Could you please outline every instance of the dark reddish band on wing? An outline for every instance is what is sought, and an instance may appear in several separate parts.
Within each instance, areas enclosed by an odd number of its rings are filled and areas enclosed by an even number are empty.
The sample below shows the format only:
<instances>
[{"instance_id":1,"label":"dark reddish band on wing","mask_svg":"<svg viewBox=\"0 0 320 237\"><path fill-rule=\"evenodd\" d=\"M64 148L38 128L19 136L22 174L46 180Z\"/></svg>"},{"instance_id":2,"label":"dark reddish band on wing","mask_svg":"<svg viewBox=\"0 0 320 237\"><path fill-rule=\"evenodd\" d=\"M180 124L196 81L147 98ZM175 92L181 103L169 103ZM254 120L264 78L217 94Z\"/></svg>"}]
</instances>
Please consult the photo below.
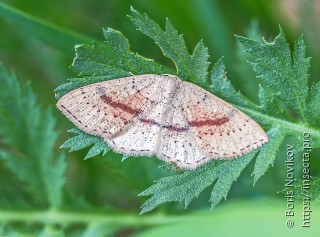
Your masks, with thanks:
<instances>
[{"instance_id":1,"label":"dark reddish band on wing","mask_svg":"<svg viewBox=\"0 0 320 237\"><path fill-rule=\"evenodd\" d=\"M117 108L130 114L136 114L140 112L138 109L135 109L123 103L115 101L110 97L105 95L101 95L103 96L100 96L101 100L105 103L109 105L114 108Z\"/></svg>"},{"instance_id":2,"label":"dark reddish band on wing","mask_svg":"<svg viewBox=\"0 0 320 237\"><path fill-rule=\"evenodd\" d=\"M160 126L160 124L154 120L153 119L149 119L141 118L140 119L139 118L140 122L147 124Z\"/></svg>"},{"instance_id":3,"label":"dark reddish band on wing","mask_svg":"<svg viewBox=\"0 0 320 237\"><path fill-rule=\"evenodd\" d=\"M220 118L212 120L208 120L192 121L188 123L190 127L212 126L220 126L228 122L230 120L226 117L221 117L223 118ZM139 118L140 122L151 125L155 125L168 130L178 132L183 132L188 130L190 128L188 127L183 127L176 125L162 125L159 123L152 119Z\"/></svg>"},{"instance_id":4,"label":"dark reddish band on wing","mask_svg":"<svg viewBox=\"0 0 320 237\"><path fill-rule=\"evenodd\" d=\"M182 127L175 125L162 125L162 128L169 129L167 130L178 132L183 132L188 130L190 128L188 127Z\"/></svg>"},{"instance_id":5,"label":"dark reddish band on wing","mask_svg":"<svg viewBox=\"0 0 320 237\"><path fill-rule=\"evenodd\" d=\"M139 121L146 124L159 126L159 127L170 130L170 131L183 132L188 130L190 128L188 127L181 127L177 125L162 125L154 120L152 119L150 119L140 118Z\"/></svg>"},{"instance_id":6,"label":"dark reddish band on wing","mask_svg":"<svg viewBox=\"0 0 320 237\"><path fill-rule=\"evenodd\" d=\"M220 126L230 121L228 117L221 117L223 118L212 119L202 120L198 120L190 121L189 124L190 127L194 127L211 126Z\"/></svg>"}]
</instances>

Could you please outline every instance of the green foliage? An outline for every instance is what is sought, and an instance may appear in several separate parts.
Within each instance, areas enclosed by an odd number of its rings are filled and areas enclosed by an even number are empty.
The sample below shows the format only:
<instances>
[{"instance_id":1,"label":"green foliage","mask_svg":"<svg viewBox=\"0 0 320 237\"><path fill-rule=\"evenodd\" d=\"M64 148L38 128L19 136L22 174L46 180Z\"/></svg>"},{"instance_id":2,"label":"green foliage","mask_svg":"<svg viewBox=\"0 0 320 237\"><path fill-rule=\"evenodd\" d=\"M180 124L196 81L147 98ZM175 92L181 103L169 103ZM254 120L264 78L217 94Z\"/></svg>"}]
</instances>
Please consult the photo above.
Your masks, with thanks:
<instances>
[{"instance_id":1,"label":"green foliage","mask_svg":"<svg viewBox=\"0 0 320 237\"><path fill-rule=\"evenodd\" d=\"M276 160L276 166L254 188L238 185L231 193L231 198L261 194L259 188L278 187L284 154L278 150L285 145L288 136L296 140L295 151L302 151L302 132L311 132L311 144L314 149L319 148L320 96L320 84L318 80L319 56L316 37L310 42L310 34L318 35L305 18L312 15L309 11L302 17L304 27L296 32L310 30L305 34L313 65L311 73L311 90L307 87L309 59L305 57L303 37L299 38L292 53L281 29L279 36L271 43L261 40L260 33L254 25L246 38L240 37L238 50L235 50L231 33L244 27L240 19L251 20L243 12L255 11L268 36L277 22L266 16L275 3L266 1L260 3L258 9L264 9L264 17L253 9L258 6L254 0L246 1L211 2L207 0L200 0L186 5L176 1L163 0L146 2L137 0L134 4L155 17L166 15L186 36L189 42L185 42L168 20L164 30L146 16L133 10L131 19L140 31L154 40L168 58L172 59L181 78L197 84L228 101L258 121L267 131L270 142L261 148L241 158L229 162L215 161L194 171L176 170L168 164L164 165L167 170L176 171L174 175L159 179L169 173L156 167L162 163L156 159L130 158L121 163L100 138L90 136L75 128L68 131L76 135L61 146L76 151L86 147L87 155L80 152L69 154L70 167L66 176L66 185L62 191L66 162L55 143L57 136L55 121L50 110L39 106L29 84L23 86L1 66L0 77L0 236L112 236L116 233L120 236L153 236L180 235L186 236L231 235L248 232L246 227L255 221L255 226L250 227L251 235L270 233L271 229L276 234L300 236L298 212L295 228L289 229L285 227L283 216L285 204L263 199L260 204L253 199L237 203L234 199L210 212L190 212L186 215L174 215L178 207L171 205L147 215L137 216L139 200L134 198L138 191L145 188L154 180L159 180L140 195L152 195L143 206L142 212L148 211L163 203L171 201L183 201L186 207L194 197L200 197L193 208L202 208L208 198L198 194L207 187L212 185L211 202L212 207L226 197L232 184L246 167L245 173L251 172L249 167L253 167L254 184ZM53 103L52 88L70 75L66 66L70 59L72 46L78 43L86 43L76 47L75 72L80 75L57 89L57 98L71 90L83 85L133 74L154 73L172 73L173 71L129 51L128 41L121 33L111 29L104 30L106 43L71 31L66 28L79 29L89 35L94 35L101 24L115 25L131 36L130 40L142 55L159 56L150 43L141 34L133 33L131 22L122 16L132 1L105 1L94 4L72 0L66 6L65 1L57 0L44 7L31 1L11 1L12 6L17 6L22 11L0 2L1 60L15 69L27 79L31 79L42 105ZM221 58L208 73L208 51L201 40L190 54L186 46L192 45L202 37L215 57L225 56L226 66ZM318 230L313 220L319 218L319 206L312 205L312 228L302 230L306 235L315 236ZM319 178L312 177L310 192L315 204L319 202ZM84 162L72 158L79 156L89 158L99 154L107 154L108 160L98 159ZM315 155L312 159L312 175L318 174L317 160ZM297 180L295 188L296 198L300 198L301 181ZM235 65L232 59L234 50L238 52L239 65ZM238 93L233 86L239 89L257 104ZM251 178L243 174L239 182L247 182ZM237 224L240 216L246 216L246 223ZM302 210L299 199L295 204L295 210ZM253 78L254 72L258 75L262 86ZM225 67L232 82L226 79ZM49 23L39 18L50 19L54 24ZM73 15L65 20L69 10ZM232 228L226 228L226 223L232 223ZM121 212L109 206L121 208ZM244 48L252 54L244 53ZM308 9L313 9L310 3Z\"/></svg>"},{"instance_id":2,"label":"green foliage","mask_svg":"<svg viewBox=\"0 0 320 237\"><path fill-rule=\"evenodd\" d=\"M286 105L290 107L299 117L306 124L306 106L308 94L308 69L310 65L310 58L305 58L305 46L303 37L299 38L295 45L293 54L292 54L288 43L281 28L280 29L280 33L273 42L269 43L265 41L262 43L243 37L237 37L244 46L246 51L253 55L255 58L255 62L250 63L253 69L265 85L276 92L276 97L286 102Z\"/></svg>"},{"instance_id":3,"label":"green foliage","mask_svg":"<svg viewBox=\"0 0 320 237\"><path fill-rule=\"evenodd\" d=\"M154 195L143 204L141 214L151 210L163 203L171 201L183 201L186 208L192 200L196 197L207 187L211 185L215 180L216 182L213 188L210 199L212 208L220 202L222 198L226 199L231 185L239 176L241 172L253 158L256 152L253 152L246 155L240 159L236 159L229 162L219 161L213 161L209 164L201 167L193 171L185 171L184 173L163 178L159 180L149 188L140 194L142 196Z\"/></svg>"},{"instance_id":4,"label":"green foliage","mask_svg":"<svg viewBox=\"0 0 320 237\"><path fill-rule=\"evenodd\" d=\"M93 136L89 136L85 133L78 129L74 128L67 131L78 135L69 139L63 144L62 143L61 148L69 148L71 152L80 150L93 145L95 146L91 147L86 156L85 159L98 155L101 153L104 155L110 150L103 140L99 137Z\"/></svg>"},{"instance_id":5,"label":"green foliage","mask_svg":"<svg viewBox=\"0 0 320 237\"><path fill-rule=\"evenodd\" d=\"M144 15L135 10L131 7L132 16L128 16L131 20L138 28L141 32L153 39L160 48L165 56L169 58L174 62L176 67L177 73L183 80L195 82L200 82L204 84L207 82L208 67L210 63L207 61L209 56L208 53L208 49L204 45L202 41L197 44L192 54L189 53L182 35L179 35L177 31L173 26L167 18L166 21L166 27L164 32L160 26L150 19L146 14Z\"/></svg>"},{"instance_id":6,"label":"green foliage","mask_svg":"<svg viewBox=\"0 0 320 237\"><path fill-rule=\"evenodd\" d=\"M248 225L251 230L249 236L277 234L284 236L300 236L301 180L295 181L295 227L291 229L285 227L283 215L286 204L284 196L279 203L260 197L275 195L283 184L283 160L285 156L285 144L296 140L295 151L301 151L302 132L310 132L313 150L311 160L311 175L317 175L319 171L318 159L320 110L319 56L317 20L312 11L313 1L299 5L300 15L294 17L300 24L287 26L280 20L291 40L299 31L304 34L312 61L310 80L307 70L309 62L304 53L303 39L299 38L292 53L283 34L269 44L261 39L260 35L275 35L274 28L279 22L276 16L286 17L286 10L274 1L237 0L221 1L199 0L185 4L181 1L135 1L135 6L158 20L165 16L186 36L186 44L168 20L164 30L146 16L134 11L131 17L139 30L153 38L166 56L172 59L180 77L199 85L223 98L257 120L268 132L270 142L259 150L231 162L215 161L195 171L184 172L156 159L130 158L123 162L105 144L100 138L90 136L75 128L70 130L75 136L61 145L73 151L88 148L68 155L69 166L65 178L66 184L62 191L66 162L55 143L57 136L55 121L50 110L39 106L29 84L21 86L12 75L1 67L0 76L0 236L165 236L169 235L200 236L219 235L230 236L248 234ZM58 97L79 86L119 76L144 73L174 73L174 69L169 69L154 62L154 72L149 61L130 53L128 42L120 32L112 33L106 43L101 43L99 31L101 24L120 29L128 35L135 51L161 62L166 62L144 35L135 32L130 21L123 16L131 4L132 0L91 2L71 0L68 4L61 0L38 4L38 0L24 1L14 0L9 3L0 2L0 61L18 71L24 78L32 81L32 85L42 105L55 104L52 89L72 74L67 66L71 60L72 48L75 44L86 43L76 48L79 57L74 69L79 75L57 90ZM207 204L208 197L199 193L213 194L210 204L214 205L227 195L232 183L247 165L238 183L250 184L251 178L248 174L253 166L254 184L275 161L274 167L253 188L248 185L235 185L229 195L228 205L221 205L212 212L186 212L182 215L175 215L181 205L164 205L148 215L137 215L141 199L136 196L138 192L148 187L153 180L160 179L143 193L152 195L143 206L142 211L147 211L162 203L170 201L183 201L187 206L194 197L199 197L191 208L199 210ZM312 177L310 192L312 199L311 228L303 229L305 235L315 236L319 229L314 221L319 219L319 207L313 204L319 203L319 178ZM233 33L241 34L252 15L256 15L265 32L260 32L254 23L244 39L250 41L244 45L239 41L235 49ZM202 40L190 54L187 47L194 45L200 38L204 39L210 53L212 62L223 55L226 64L220 59L213 67L208 78L208 52ZM84 162L76 157L92 157L99 154L107 155L109 159L96 159ZM282 77L289 80L286 88L272 84L275 78L282 82ZM282 95L285 88L287 92L294 91L289 101ZM244 53L254 47L262 52ZM157 168L159 164L176 173ZM238 222L239 217L245 216L245 222ZM294 171L300 172L299 161ZM116 66L112 74L108 75L112 66ZM213 189L201 192L212 184ZM64 126L65 119L61 119L60 127ZM250 200L235 201L240 197ZM225 67L231 82L227 81ZM233 62L237 52L237 65ZM238 89L251 100L238 93ZM255 73L262 79L256 80ZM251 70L251 64L257 71Z\"/></svg>"},{"instance_id":7,"label":"green foliage","mask_svg":"<svg viewBox=\"0 0 320 237\"><path fill-rule=\"evenodd\" d=\"M72 66L76 73L78 73L81 79L77 78L69 79L70 82L60 86L55 90L57 99L63 95L72 90L85 85L106 80L124 77L133 74L135 75L151 73L160 74L164 72L161 66L157 64L152 60L143 57L130 51L128 41L121 32L108 28L107 30L103 29L104 36L106 40L106 44L98 43L93 43L92 45L84 44L75 46L76 56L73 62Z\"/></svg>"},{"instance_id":8,"label":"green foliage","mask_svg":"<svg viewBox=\"0 0 320 237\"><path fill-rule=\"evenodd\" d=\"M31 85L21 86L14 75L10 75L2 65L0 67L0 130L0 159L12 173L25 187L13 196L9 192L5 191L1 193L0 208L10 207L5 203L10 203L11 207L16 209L20 208L29 209L34 208L36 209L41 208L56 209L61 207L63 203L62 198L62 189L65 181L64 176L66 166L64 153L55 153L55 145L58 135L55 129L55 125L56 121L52 115L51 109L41 109L37 104L35 96L30 86ZM7 236L20 236L21 232L12 230L13 226L9 223L3 222L4 226L1 235ZM6 186L13 188L16 185L7 180ZM31 203L24 203L27 199Z\"/></svg>"},{"instance_id":9,"label":"green foliage","mask_svg":"<svg viewBox=\"0 0 320 237\"><path fill-rule=\"evenodd\" d=\"M50 109L43 110L35 103L37 102L29 84L22 89L14 75L9 75L2 65L0 67L0 79L1 83L0 92L0 144L5 149L0 149L0 159L2 159L7 167L21 182L25 183L31 195L32 200L40 206L48 206L56 208L60 207L62 203L61 191L64 183L64 174L66 166L63 153L54 154L54 147L58 135L54 128L56 121L53 117Z\"/></svg>"},{"instance_id":10,"label":"green foliage","mask_svg":"<svg viewBox=\"0 0 320 237\"><path fill-rule=\"evenodd\" d=\"M316 82L318 83L312 85L310 95L310 101L308 105L307 106L307 113L310 120L312 122L316 125L315 126L319 125L320 121L320 93L319 95L320 87L320 82Z\"/></svg>"},{"instance_id":11,"label":"green foliage","mask_svg":"<svg viewBox=\"0 0 320 237\"><path fill-rule=\"evenodd\" d=\"M208 79L208 51L201 40L190 55L182 36L178 34L172 25L167 19L165 31L146 15L141 14L132 8L132 13L129 17L141 32L153 39L165 55L173 61L176 67L178 76L184 80L191 81L207 89L242 110L265 127L269 129L267 133L270 141L261 148L235 160L227 161L214 161L194 171L188 171L161 179L139 195L144 196L153 196L143 204L141 213L149 211L163 203L173 201L183 201L186 206L206 188L214 183L210 201L212 207L216 206L221 200L226 198L232 184L239 176L242 171L257 154L254 170L254 184L261 177L274 162L281 145L288 136L293 136L301 140L303 132L309 132L313 139L313 148L320 148L320 129L316 127L317 119L306 115L316 106L320 93L318 84L312 88L309 94L308 79L309 58L305 58L305 45L302 36L296 43L292 53L282 30L272 43L264 41L257 42L248 38L237 36L238 40L242 43L245 50L253 55L253 61L249 63L264 85L259 87L259 95L260 105L255 104L235 90L231 84L226 78L225 66L221 58L213 67ZM121 33L114 30L104 30L107 45L111 47L116 55L114 59L107 51L103 50L106 46L102 44L76 46L77 55L72 66L81 77L57 88L58 97L77 87L99 81L126 76L130 74L157 73L163 72L153 61L142 58L130 52L128 43ZM82 133L76 137L70 139L62 146L77 150L95 144L86 157L91 157L96 154L107 151L106 145L98 139L86 134ZM296 148L299 152L302 142Z\"/></svg>"}]
</instances>

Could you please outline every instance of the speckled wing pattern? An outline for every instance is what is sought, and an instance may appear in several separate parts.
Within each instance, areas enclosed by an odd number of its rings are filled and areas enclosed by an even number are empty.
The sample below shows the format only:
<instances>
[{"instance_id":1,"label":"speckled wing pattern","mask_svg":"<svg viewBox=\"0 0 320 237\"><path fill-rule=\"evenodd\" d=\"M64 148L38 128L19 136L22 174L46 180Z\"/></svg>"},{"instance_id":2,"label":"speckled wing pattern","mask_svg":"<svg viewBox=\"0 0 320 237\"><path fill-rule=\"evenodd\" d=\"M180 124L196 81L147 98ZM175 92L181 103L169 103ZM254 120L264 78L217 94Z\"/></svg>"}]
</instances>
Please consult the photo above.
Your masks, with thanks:
<instances>
[{"instance_id":1,"label":"speckled wing pattern","mask_svg":"<svg viewBox=\"0 0 320 237\"><path fill-rule=\"evenodd\" d=\"M197 86L191 83L181 81L178 77L171 75L161 75L147 74L117 79L93 84L79 88L68 93L59 99L57 106L78 128L89 134L102 137L107 144L116 152L129 156L150 156L154 155L167 162L173 162L179 167L185 169L194 169L213 159L230 159L241 156L262 145L268 141L268 137L260 126L249 117L226 102Z\"/></svg>"}]
</instances>

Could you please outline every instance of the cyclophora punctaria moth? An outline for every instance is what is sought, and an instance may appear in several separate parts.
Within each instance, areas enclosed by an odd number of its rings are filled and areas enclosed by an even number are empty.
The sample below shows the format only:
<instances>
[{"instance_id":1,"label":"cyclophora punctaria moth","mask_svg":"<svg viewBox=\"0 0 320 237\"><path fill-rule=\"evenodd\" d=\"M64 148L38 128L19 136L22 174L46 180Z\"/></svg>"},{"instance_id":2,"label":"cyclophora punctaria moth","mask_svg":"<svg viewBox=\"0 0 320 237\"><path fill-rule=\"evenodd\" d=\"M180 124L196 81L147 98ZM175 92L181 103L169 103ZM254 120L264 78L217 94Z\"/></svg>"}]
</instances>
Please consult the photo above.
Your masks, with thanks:
<instances>
[{"instance_id":1,"label":"cyclophora punctaria moth","mask_svg":"<svg viewBox=\"0 0 320 237\"><path fill-rule=\"evenodd\" d=\"M252 119L226 102L203 89L191 83L181 81L178 77L171 75L162 75L146 74L105 81L85 86L74 90L61 97L56 106L79 128L89 134L102 137L107 144L116 152L129 156L150 156L154 155L161 160L168 162L173 162L182 169L194 169L213 159L230 159L241 156L261 146L268 141L268 137L261 127Z\"/></svg>"}]
</instances>

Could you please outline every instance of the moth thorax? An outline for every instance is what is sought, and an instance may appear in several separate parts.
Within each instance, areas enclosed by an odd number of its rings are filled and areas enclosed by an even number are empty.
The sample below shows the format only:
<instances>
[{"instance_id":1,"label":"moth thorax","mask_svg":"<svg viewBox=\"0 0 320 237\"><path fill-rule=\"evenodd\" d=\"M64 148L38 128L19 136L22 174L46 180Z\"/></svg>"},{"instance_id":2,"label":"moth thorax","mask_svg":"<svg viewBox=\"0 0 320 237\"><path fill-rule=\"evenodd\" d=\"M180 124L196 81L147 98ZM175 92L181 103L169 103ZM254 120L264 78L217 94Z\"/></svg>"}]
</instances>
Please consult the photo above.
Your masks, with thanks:
<instances>
[{"instance_id":1,"label":"moth thorax","mask_svg":"<svg viewBox=\"0 0 320 237\"><path fill-rule=\"evenodd\" d=\"M168 79L163 82L163 89L162 102L169 105L171 104L175 94L178 87L178 83L180 83L173 77L169 77Z\"/></svg>"}]
</instances>

